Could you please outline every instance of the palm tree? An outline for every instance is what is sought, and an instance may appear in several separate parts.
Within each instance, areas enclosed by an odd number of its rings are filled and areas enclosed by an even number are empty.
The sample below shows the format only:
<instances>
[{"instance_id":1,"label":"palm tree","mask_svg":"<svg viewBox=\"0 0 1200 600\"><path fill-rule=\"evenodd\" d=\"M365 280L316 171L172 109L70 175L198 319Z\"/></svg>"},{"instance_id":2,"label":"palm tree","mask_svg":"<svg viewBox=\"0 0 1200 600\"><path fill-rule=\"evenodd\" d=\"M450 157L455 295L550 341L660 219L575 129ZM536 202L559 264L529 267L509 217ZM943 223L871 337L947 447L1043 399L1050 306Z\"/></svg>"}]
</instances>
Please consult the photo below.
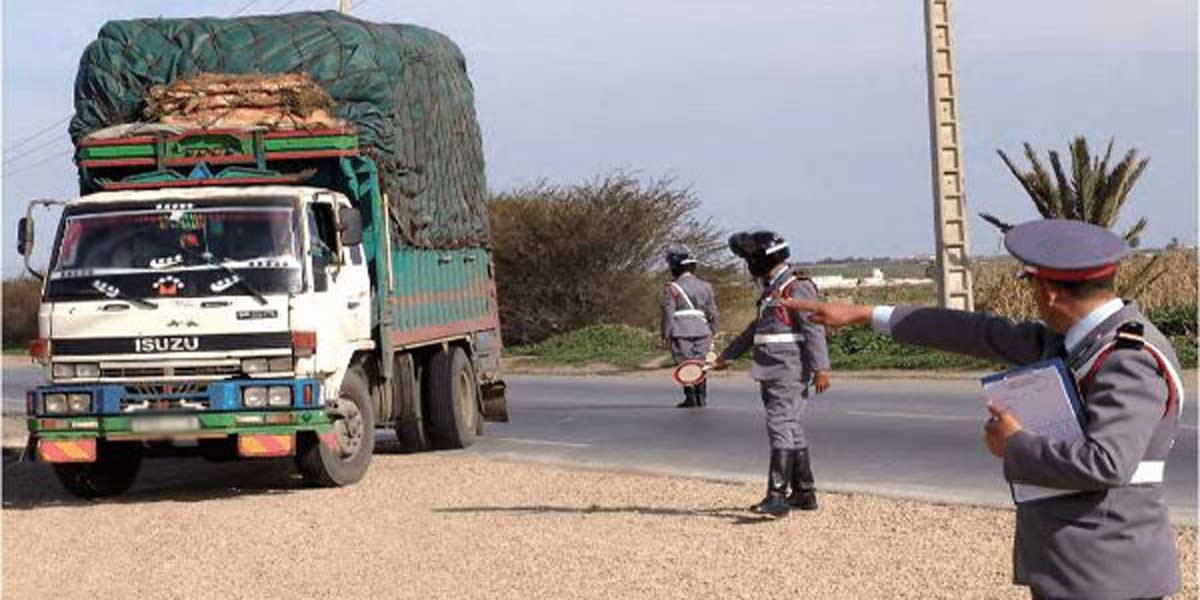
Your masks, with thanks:
<instances>
[{"instance_id":1,"label":"palm tree","mask_svg":"<svg viewBox=\"0 0 1200 600\"><path fill-rule=\"evenodd\" d=\"M1091 156L1086 138L1078 135L1070 144L1070 174L1066 172L1057 152L1051 149L1048 153L1052 175L1028 142L1024 143L1025 155L1031 166L1031 171L1022 171L1001 149L996 150L1000 157L1024 188L1042 217L1081 220L1107 228L1111 228L1130 191L1147 166L1149 158L1139 158L1137 148L1130 148L1121 160L1109 170L1109 163L1113 147L1113 139L1109 140L1103 158ZM1147 219L1142 217L1123 235L1131 247L1138 247L1140 234L1146 226ZM989 213L980 213L981 217L1005 233L1013 226Z\"/></svg>"}]
</instances>

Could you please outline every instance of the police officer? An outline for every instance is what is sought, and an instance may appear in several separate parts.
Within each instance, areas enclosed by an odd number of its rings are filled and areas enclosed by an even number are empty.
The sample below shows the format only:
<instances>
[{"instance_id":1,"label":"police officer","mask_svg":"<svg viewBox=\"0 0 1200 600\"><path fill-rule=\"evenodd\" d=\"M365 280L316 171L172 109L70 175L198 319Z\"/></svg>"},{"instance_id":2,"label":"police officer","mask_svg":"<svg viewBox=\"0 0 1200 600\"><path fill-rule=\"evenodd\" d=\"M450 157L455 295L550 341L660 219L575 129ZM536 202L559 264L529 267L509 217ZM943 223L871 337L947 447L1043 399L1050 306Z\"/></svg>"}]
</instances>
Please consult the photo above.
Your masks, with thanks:
<instances>
[{"instance_id":1,"label":"police officer","mask_svg":"<svg viewBox=\"0 0 1200 600\"><path fill-rule=\"evenodd\" d=\"M1060 356L1072 371L1084 406L1085 437L1072 442L1053 441L1025 430L1013 415L994 406L984 434L990 451L1002 460L1007 480L1076 492L1017 504L1014 546L1014 583L1031 587L1033 598L1148 598L1174 594L1180 587L1179 561L1163 495L1163 469L1176 434L1184 393L1177 359L1170 343L1133 304L1116 297L1113 283L1118 264L1127 249L1122 239L1104 228L1077 221L1050 219L1021 224L1005 236L1006 249L1024 264L1024 273L1035 296L1041 322L1016 322L985 314L931 308L847 305L794 300L791 307L811 312L811 319L833 326L867 323L903 342L1019 365Z\"/></svg>"},{"instance_id":2,"label":"police officer","mask_svg":"<svg viewBox=\"0 0 1200 600\"><path fill-rule=\"evenodd\" d=\"M719 324L719 317L714 292L710 284L695 275L697 260L687 245L677 244L667 248L665 258L672 277L660 296L662 342L670 349L673 358L677 364L686 360L703 360L711 349L713 336ZM676 407L703 407L706 403L706 381L694 386L684 386L685 400Z\"/></svg>"},{"instance_id":3,"label":"police officer","mask_svg":"<svg viewBox=\"0 0 1200 600\"><path fill-rule=\"evenodd\" d=\"M817 504L808 447L802 422L810 382L820 394L829 387L831 370L823 327L807 320L803 315L784 306L783 300L790 298L817 299L818 291L812 280L786 262L790 254L787 243L776 233L769 231L740 232L730 237L729 246L733 253L744 260L762 290L757 305L757 317L720 355L714 368L725 368L729 362L753 348L752 377L759 382L761 397L766 411L766 425L770 446L767 497L750 509L758 513L784 517L793 506L805 510L816 510Z\"/></svg>"}]
</instances>

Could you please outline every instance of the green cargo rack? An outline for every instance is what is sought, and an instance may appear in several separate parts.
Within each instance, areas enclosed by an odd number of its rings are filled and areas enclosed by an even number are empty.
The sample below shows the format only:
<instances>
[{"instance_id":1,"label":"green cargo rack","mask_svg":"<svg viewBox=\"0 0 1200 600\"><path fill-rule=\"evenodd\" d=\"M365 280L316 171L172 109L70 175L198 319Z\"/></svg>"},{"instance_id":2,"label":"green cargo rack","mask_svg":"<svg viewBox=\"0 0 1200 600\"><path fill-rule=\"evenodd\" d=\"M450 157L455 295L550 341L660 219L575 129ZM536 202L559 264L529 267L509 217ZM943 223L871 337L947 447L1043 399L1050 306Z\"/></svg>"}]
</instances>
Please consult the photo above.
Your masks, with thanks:
<instances>
[{"instance_id":1,"label":"green cargo rack","mask_svg":"<svg viewBox=\"0 0 1200 600\"><path fill-rule=\"evenodd\" d=\"M314 161L359 155L358 138L353 131L346 129L268 131L261 129L198 129L174 133L160 133L121 138L84 140L79 144L76 157L80 170L82 188L89 190L120 190L211 185L242 185L298 183L312 176L316 170L307 167ZM212 167L224 167L215 173Z\"/></svg>"}]
</instances>

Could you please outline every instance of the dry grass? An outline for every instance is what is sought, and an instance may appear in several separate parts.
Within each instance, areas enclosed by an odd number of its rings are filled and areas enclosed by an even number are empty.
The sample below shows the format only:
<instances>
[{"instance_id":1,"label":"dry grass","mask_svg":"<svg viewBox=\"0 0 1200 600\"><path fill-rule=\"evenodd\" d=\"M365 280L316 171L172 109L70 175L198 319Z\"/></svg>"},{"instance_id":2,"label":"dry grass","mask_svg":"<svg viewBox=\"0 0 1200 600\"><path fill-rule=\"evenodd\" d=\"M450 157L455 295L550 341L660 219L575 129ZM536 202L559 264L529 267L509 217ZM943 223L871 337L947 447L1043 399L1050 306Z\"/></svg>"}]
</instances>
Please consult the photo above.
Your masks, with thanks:
<instances>
[{"instance_id":1,"label":"dry grass","mask_svg":"<svg viewBox=\"0 0 1200 600\"><path fill-rule=\"evenodd\" d=\"M1197 254L1195 249L1163 252L1158 254L1139 254L1125 261L1118 273L1116 284L1121 296L1137 301L1145 311L1182 306L1197 306ZM1018 263L1014 260L999 260L980 263L973 268L977 309L1015 318L1036 318L1036 309L1030 286L1018 279Z\"/></svg>"},{"instance_id":2,"label":"dry grass","mask_svg":"<svg viewBox=\"0 0 1200 600\"><path fill-rule=\"evenodd\" d=\"M2 319L3 323L2 340L4 348L25 346L37 333L37 314L40 302L41 282L29 277L4 280L0 285L2 292Z\"/></svg>"}]
</instances>

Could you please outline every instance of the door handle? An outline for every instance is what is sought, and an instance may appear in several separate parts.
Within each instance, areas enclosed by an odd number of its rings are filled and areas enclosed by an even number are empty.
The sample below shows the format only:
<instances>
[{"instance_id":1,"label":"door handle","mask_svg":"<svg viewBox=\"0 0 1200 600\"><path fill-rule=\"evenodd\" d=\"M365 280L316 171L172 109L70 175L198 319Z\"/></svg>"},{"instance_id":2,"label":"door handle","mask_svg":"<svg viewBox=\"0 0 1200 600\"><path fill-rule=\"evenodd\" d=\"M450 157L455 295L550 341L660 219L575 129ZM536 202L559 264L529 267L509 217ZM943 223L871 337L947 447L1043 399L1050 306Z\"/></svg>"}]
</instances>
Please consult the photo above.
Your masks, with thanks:
<instances>
[{"instance_id":1,"label":"door handle","mask_svg":"<svg viewBox=\"0 0 1200 600\"><path fill-rule=\"evenodd\" d=\"M360 301L348 301L347 303L347 307L348 309L352 309L356 308L360 305Z\"/></svg>"},{"instance_id":2,"label":"door handle","mask_svg":"<svg viewBox=\"0 0 1200 600\"><path fill-rule=\"evenodd\" d=\"M464 263L472 263L474 262L478 259L475 255L471 254L466 254L468 255L464 255L463 260Z\"/></svg>"}]
</instances>

